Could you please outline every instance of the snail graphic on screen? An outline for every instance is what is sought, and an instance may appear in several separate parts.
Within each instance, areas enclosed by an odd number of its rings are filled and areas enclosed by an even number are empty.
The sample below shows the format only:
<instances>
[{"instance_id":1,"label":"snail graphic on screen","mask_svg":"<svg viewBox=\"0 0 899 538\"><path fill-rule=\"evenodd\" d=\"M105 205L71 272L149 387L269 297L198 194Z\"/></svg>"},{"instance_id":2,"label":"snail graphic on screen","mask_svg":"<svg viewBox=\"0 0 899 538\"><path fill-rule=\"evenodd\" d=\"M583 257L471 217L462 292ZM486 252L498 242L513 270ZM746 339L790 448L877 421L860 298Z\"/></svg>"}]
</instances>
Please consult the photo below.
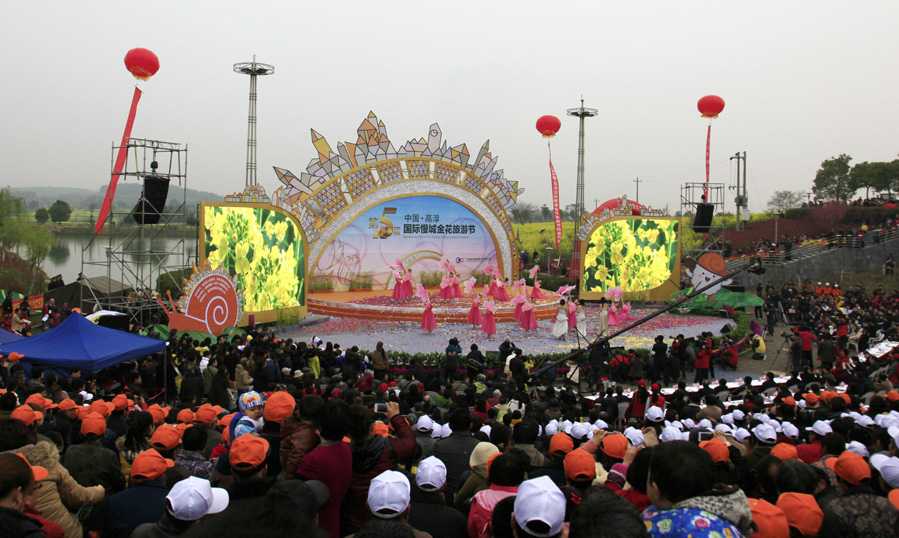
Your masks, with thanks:
<instances>
[{"instance_id":1,"label":"snail graphic on screen","mask_svg":"<svg viewBox=\"0 0 899 538\"><path fill-rule=\"evenodd\" d=\"M236 289L234 281L222 267L211 269L207 266L201 269L194 267L194 273L184 287L184 293L179 300L176 309L170 292L166 292L173 310L169 311L161 299L156 299L169 317L169 328L181 331L194 330L220 335L225 327L236 326L243 316L243 294Z\"/></svg>"},{"instance_id":2,"label":"snail graphic on screen","mask_svg":"<svg viewBox=\"0 0 899 538\"><path fill-rule=\"evenodd\" d=\"M687 258L684 260L685 272L690 278L694 290L700 289L706 286L713 281L728 273L725 260L719 253L708 252L701 255L698 260L693 258ZM729 285L733 279L726 279L704 291L703 294L710 297L721 290L722 286Z\"/></svg>"}]
</instances>

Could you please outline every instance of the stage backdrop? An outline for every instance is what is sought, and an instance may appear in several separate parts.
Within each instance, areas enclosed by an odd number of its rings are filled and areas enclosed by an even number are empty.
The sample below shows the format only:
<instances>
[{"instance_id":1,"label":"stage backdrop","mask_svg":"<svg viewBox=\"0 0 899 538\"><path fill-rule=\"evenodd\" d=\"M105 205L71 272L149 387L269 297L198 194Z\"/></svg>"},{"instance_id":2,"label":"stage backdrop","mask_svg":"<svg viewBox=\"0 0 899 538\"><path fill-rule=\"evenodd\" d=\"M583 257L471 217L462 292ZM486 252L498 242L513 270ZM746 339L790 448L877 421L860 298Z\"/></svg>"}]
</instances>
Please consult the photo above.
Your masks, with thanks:
<instances>
[{"instance_id":1,"label":"stage backdrop","mask_svg":"<svg viewBox=\"0 0 899 538\"><path fill-rule=\"evenodd\" d=\"M243 317L241 325L248 323L251 315L255 323L266 323L280 320L285 321L306 315L306 272L305 239L301 228L293 215L277 207L262 203L216 203L202 202L199 213L199 256L201 265L208 260L212 269L222 266L226 272L234 278L236 286L243 294Z\"/></svg>"},{"instance_id":2,"label":"stage backdrop","mask_svg":"<svg viewBox=\"0 0 899 538\"><path fill-rule=\"evenodd\" d=\"M519 269L518 247L511 221L507 213L522 192L517 182L505 179L486 141L473 157L465 144L450 146L443 139L439 125L433 123L425 136L394 146L382 121L371 112L357 130L357 137L332 147L322 135L312 130L312 143L318 154L298 176L283 168L274 168L282 184L273 195L273 203L294 214L302 226L307 239L311 289L366 287L381 289L393 285L389 266L400 259L406 267L412 266L415 281L422 282L422 272L439 271L439 260L442 254L455 264L463 280L488 265L498 267L509 279L517 277Z\"/></svg>"},{"instance_id":3,"label":"stage backdrop","mask_svg":"<svg viewBox=\"0 0 899 538\"><path fill-rule=\"evenodd\" d=\"M674 218L615 216L602 220L596 220L582 239L581 248L584 253L580 293L582 298L593 300L602 298L609 289L620 285L626 299L659 301L668 299L679 289L678 278L680 271L680 245L679 222Z\"/></svg>"}]
</instances>

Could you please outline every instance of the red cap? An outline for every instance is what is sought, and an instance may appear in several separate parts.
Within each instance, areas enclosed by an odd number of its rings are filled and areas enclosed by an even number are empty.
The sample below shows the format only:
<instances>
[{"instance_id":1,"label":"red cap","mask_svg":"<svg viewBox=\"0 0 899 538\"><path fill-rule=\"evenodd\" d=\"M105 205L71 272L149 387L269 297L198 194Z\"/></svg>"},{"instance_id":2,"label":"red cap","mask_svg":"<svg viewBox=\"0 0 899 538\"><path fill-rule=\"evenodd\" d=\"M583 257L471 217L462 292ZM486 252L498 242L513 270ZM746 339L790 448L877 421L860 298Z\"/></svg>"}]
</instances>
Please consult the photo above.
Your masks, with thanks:
<instances>
[{"instance_id":1,"label":"red cap","mask_svg":"<svg viewBox=\"0 0 899 538\"><path fill-rule=\"evenodd\" d=\"M379 390L383 392L387 392L389 389L389 387L387 383L383 383L383 381L379 386Z\"/></svg>"},{"instance_id":2,"label":"red cap","mask_svg":"<svg viewBox=\"0 0 899 538\"><path fill-rule=\"evenodd\" d=\"M162 475L167 469L174 466L174 461L169 459L163 458L161 454L154 449L150 448L138 454L132 463L131 468L131 478L139 480L150 480L155 479Z\"/></svg>"},{"instance_id":3,"label":"red cap","mask_svg":"<svg viewBox=\"0 0 899 538\"><path fill-rule=\"evenodd\" d=\"M783 461L794 460L798 460L799 458L797 450L794 445L787 443L777 443L772 449L770 453L773 456Z\"/></svg>"},{"instance_id":4,"label":"red cap","mask_svg":"<svg viewBox=\"0 0 899 538\"><path fill-rule=\"evenodd\" d=\"M129 407L134 405L134 401L127 398L126 394L119 394L113 398L112 402L115 406L115 410L123 410Z\"/></svg>"},{"instance_id":5,"label":"red cap","mask_svg":"<svg viewBox=\"0 0 899 538\"><path fill-rule=\"evenodd\" d=\"M232 444L229 454L229 460L233 468L242 469L252 469L258 467L264 463L269 449L269 442L262 438L251 434L244 434L237 438Z\"/></svg>"},{"instance_id":6,"label":"red cap","mask_svg":"<svg viewBox=\"0 0 899 538\"><path fill-rule=\"evenodd\" d=\"M182 431L171 425L165 424L159 426L152 435L150 445L158 450L168 451L176 448L181 441Z\"/></svg>"},{"instance_id":7,"label":"red cap","mask_svg":"<svg viewBox=\"0 0 899 538\"><path fill-rule=\"evenodd\" d=\"M65 398L58 404L58 408L62 411L66 411L71 409L75 409L78 407L71 398Z\"/></svg>"},{"instance_id":8,"label":"red cap","mask_svg":"<svg viewBox=\"0 0 899 538\"><path fill-rule=\"evenodd\" d=\"M283 391L279 391L270 394L266 400L264 411L264 418L266 422L272 422L281 423L292 415L296 405L296 399L288 393Z\"/></svg>"},{"instance_id":9,"label":"red cap","mask_svg":"<svg viewBox=\"0 0 899 538\"><path fill-rule=\"evenodd\" d=\"M863 481L871 478L871 472L869 464L865 461L863 457L847 450L842 453L838 458L828 458L825 462L827 466L834 470L838 477L853 485L859 485Z\"/></svg>"},{"instance_id":10,"label":"red cap","mask_svg":"<svg viewBox=\"0 0 899 538\"><path fill-rule=\"evenodd\" d=\"M107 428L106 419L99 414L90 412L82 419L81 430L82 435L88 435L90 434L98 436L103 436L106 432Z\"/></svg>"},{"instance_id":11,"label":"red cap","mask_svg":"<svg viewBox=\"0 0 899 538\"><path fill-rule=\"evenodd\" d=\"M645 387L646 385L646 381L642 379L640 380L639 380L637 384L639 388L640 387Z\"/></svg>"},{"instance_id":12,"label":"red cap","mask_svg":"<svg viewBox=\"0 0 899 538\"><path fill-rule=\"evenodd\" d=\"M572 451L574 447L573 439L567 434L563 432L559 432L552 436L550 443L550 453L558 455L566 455Z\"/></svg>"},{"instance_id":13,"label":"red cap","mask_svg":"<svg viewBox=\"0 0 899 538\"><path fill-rule=\"evenodd\" d=\"M180 423L189 424L193 424L195 417L194 413L188 408L185 408L178 412L176 417L176 421Z\"/></svg>"},{"instance_id":14,"label":"red cap","mask_svg":"<svg viewBox=\"0 0 899 538\"><path fill-rule=\"evenodd\" d=\"M596 471L594 455L589 453L585 450L578 448L570 452L564 459L564 469L567 477L573 480L583 481L588 479L593 480L596 476Z\"/></svg>"},{"instance_id":15,"label":"red cap","mask_svg":"<svg viewBox=\"0 0 899 538\"><path fill-rule=\"evenodd\" d=\"M627 450L629 443L626 437L619 433L611 433L613 434L606 435L600 442L599 448L608 456L619 459L623 459Z\"/></svg>"},{"instance_id":16,"label":"red cap","mask_svg":"<svg viewBox=\"0 0 899 538\"><path fill-rule=\"evenodd\" d=\"M795 527L800 530L803 536L813 536L818 534L824 519L824 515L815 498L811 495L798 493L788 492L780 495L777 502L777 507L782 509L786 516L790 526Z\"/></svg>"},{"instance_id":17,"label":"red cap","mask_svg":"<svg viewBox=\"0 0 899 538\"><path fill-rule=\"evenodd\" d=\"M660 385L657 383L653 383L651 386L651 391L660 391Z\"/></svg>"},{"instance_id":18,"label":"red cap","mask_svg":"<svg viewBox=\"0 0 899 538\"><path fill-rule=\"evenodd\" d=\"M23 405L18 407L11 413L10 418L21 420L27 426L32 425L35 421L43 418L43 414L34 410L30 405Z\"/></svg>"},{"instance_id":19,"label":"red cap","mask_svg":"<svg viewBox=\"0 0 899 538\"><path fill-rule=\"evenodd\" d=\"M218 416L222 412L222 408L218 406L213 406L207 403L200 406L195 413L194 418L194 423L207 424L212 423Z\"/></svg>"},{"instance_id":20,"label":"red cap","mask_svg":"<svg viewBox=\"0 0 899 538\"><path fill-rule=\"evenodd\" d=\"M729 461L729 452L727 444L716 438L713 438L699 443L700 448L709 453L712 458L713 462L718 463Z\"/></svg>"},{"instance_id":21,"label":"red cap","mask_svg":"<svg viewBox=\"0 0 899 538\"><path fill-rule=\"evenodd\" d=\"M758 529L751 535L756 538L790 538L790 533L789 524L783 510L761 499L753 499L748 499L751 510L752 520L758 527Z\"/></svg>"}]
</instances>

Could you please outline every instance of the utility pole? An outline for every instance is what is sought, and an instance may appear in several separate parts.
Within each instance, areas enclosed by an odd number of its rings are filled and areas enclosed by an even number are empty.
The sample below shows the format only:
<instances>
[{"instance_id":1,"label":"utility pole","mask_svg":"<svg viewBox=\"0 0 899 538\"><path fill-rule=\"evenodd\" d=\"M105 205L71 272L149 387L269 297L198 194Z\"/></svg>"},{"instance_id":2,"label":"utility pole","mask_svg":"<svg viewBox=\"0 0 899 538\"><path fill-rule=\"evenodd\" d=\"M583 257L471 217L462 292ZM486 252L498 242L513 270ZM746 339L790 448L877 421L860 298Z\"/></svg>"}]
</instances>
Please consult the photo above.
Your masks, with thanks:
<instances>
[{"instance_id":1,"label":"utility pole","mask_svg":"<svg viewBox=\"0 0 899 538\"><path fill-rule=\"evenodd\" d=\"M738 151L734 156L729 159L732 160L737 159L737 174L736 193L737 195L735 199L736 205L736 230L740 230L743 229L741 214L741 210L748 207L746 192L746 152L744 151L742 155ZM741 186L740 167L740 162L742 159L743 169L742 185Z\"/></svg>"},{"instance_id":2,"label":"utility pole","mask_svg":"<svg viewBox=\"0 0 899 538\"><path fill-rule=\"evenodd\" d=\"M638 176L634 181L636 185L636 196L635 200L639 205L639 185L641 181Z\"/></svg>"}]
</instances>

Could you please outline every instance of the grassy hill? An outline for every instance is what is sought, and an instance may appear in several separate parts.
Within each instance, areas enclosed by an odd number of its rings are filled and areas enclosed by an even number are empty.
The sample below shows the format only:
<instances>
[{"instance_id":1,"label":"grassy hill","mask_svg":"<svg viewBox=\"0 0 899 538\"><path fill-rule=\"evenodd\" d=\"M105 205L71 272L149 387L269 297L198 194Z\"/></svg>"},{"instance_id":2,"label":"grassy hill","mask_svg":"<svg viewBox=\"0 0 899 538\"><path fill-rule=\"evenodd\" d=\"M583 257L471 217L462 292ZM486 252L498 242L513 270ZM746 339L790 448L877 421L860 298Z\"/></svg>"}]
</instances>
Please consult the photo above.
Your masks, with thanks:
<instances>
[{"instance_id":1,"label":"grassy hill","mask_svg":"<svg viewBox=\"0 0 899 538\"><path fill-rule=\"evenodd\" d=\"M92 204L96 210L102 205L107 185L102 185L94 190L83 188L37 187L13 187L9 190L13 196L25 199L27 206L32 212L42 207L48 207L60 199L67 201L74 210L81 209L90 211ZM142 185L133 181L118 183L114 205L118 208L127 208L135 205L140 196ZM210 192L187 189L187 204L189 208L203 201L222 201L224 195ZM183 194L183 188L177 185L172 185L169 189L168 198L170 205L181 201Z\"/></svg>"}]
</instances>

